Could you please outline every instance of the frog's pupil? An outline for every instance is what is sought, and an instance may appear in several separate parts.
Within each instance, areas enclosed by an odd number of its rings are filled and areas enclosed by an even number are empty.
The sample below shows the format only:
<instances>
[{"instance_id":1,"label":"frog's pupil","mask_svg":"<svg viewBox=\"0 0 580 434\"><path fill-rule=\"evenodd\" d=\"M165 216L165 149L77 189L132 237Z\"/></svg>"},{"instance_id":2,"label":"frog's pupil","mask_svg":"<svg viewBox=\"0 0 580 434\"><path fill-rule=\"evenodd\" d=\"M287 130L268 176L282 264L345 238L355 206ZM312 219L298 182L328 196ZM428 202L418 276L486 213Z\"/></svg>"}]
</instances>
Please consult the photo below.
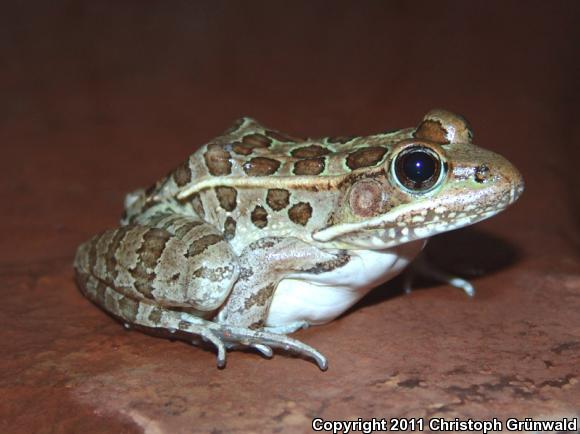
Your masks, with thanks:
<instances>
[{"instance_id":1,"label":"frog's pupil","mask_svg":"<svg viewBox=\"0 0 580 434\"><path fill-rule=\"evenodd\" d=\"M422 183L430 179L434 174L436 170L436 162L433 156L423 151L413 151L403 156L402 167L405 176L411 181L415 183Z\"/></svg>"}]
</instances>

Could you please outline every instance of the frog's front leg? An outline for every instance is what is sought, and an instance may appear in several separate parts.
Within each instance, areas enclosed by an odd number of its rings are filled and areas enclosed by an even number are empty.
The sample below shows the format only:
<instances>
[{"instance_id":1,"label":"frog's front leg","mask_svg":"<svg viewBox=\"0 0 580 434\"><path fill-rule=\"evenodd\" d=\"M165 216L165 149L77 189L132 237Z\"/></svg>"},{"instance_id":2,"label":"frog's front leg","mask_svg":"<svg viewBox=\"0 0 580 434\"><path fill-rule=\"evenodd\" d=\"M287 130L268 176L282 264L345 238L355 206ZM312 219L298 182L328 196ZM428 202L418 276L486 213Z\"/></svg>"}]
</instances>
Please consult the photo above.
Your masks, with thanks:
<instances>
[{"instance_id":1,"label":"frog's front leg","mask_svg":"<svg viewBox=\"0 0 580 434\"><path fill-rule=\"evenodd\" d=\"M274 327L265 327L265 323L273 296L279 282L285 277L297 272L305 272L316 267L320 268L337 260L337 254L321 250L316 247L295 238L288 238L268 237L253 242L243 251L239 259L240 269L240 275L226 303L216 318L220 324L242 326L254 330L258 330L262 333L277 334L282 338L283 334L290 333L310 325L305 321L299 321L291 324ZM258 340L252 340L255 347L265 354L270 353L264 346L270 343ZM280 339L280 345L275 346L285 348L285 339ZM262 347L255 346L262 343Z\"/></svg>"}]
</instances>

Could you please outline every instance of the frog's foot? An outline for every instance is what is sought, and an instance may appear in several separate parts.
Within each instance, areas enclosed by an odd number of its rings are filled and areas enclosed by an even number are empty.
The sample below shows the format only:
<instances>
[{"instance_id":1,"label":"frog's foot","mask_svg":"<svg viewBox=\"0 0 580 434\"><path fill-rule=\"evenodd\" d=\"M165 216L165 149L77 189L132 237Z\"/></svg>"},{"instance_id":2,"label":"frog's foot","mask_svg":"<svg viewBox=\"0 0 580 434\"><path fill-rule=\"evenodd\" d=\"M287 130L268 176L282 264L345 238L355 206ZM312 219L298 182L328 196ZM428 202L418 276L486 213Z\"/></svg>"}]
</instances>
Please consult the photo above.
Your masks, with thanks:
<instances>
[{"instance_id":1,"label":"frog's foot","mask_svg":"<svg viewBox=\"0 0 580 434\"><path fill-rule=\"evenodd\" d=\"M264 330L257 330L215 323L188 314L165 310L162 318L166 323L163 328L176 331L176 338L185 333L189 341L193 344L200 344L198 336L205 342L213 344L217 350L217 366L221 368L225 367L226 359L226 350L245 348L249 347L255 349L269 359L273 354L272 348L277 348L293 352L305 357L313 359L322 371L327 369L327 360L322 354L313 348L299 341L284 335ZM178 328L169 324L174 322L178 324Z\"/></svg>"},{"instance_id":2,"label":"frog's foot","mask_svg":"<svg viewBox=\"0 0 580 434\"><path fill-rule=\"evenodd\" d=\"M267 357L272 357L272 348L278 348L287 351L291 351L305 357L313 359L317 364L321 370L326 370L328 366L325 356L313 348L297 340L288 337L282 334L272 333L265 330L253 330L241 327L225 325L219 325L218 331L212 331L217 337L223 341L228 348L237 348L240 346L248 346L257 350ZM219 356L218 358L218 367L219 365Z\"/></svg>"},{"instance_id":3,"label":"frog's foot","mask_svg":"<svg viewBox=\"0 0 580 434\"><path fill-rule=\"evenodd\" d=\"M412 290L412 283L417 275L421 275L442 283L448 284L456 288L461 289L470 297L475 296L475 288L470 282L462 278L455 276L437 268L426 260L422 254L411 264L405 275L404 287L405 293L409 294Z\"/></svg>"}]
</instances>

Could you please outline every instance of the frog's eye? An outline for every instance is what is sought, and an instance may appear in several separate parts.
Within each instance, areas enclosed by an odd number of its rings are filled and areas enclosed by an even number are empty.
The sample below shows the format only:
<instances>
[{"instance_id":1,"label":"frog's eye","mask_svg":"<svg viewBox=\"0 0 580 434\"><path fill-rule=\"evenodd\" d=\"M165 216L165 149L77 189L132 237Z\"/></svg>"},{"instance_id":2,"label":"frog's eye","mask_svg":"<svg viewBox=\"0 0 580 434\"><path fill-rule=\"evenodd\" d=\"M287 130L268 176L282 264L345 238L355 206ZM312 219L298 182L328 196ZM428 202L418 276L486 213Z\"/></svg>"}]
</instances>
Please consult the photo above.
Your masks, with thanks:
<instances>
[{"instance_id":1,"label":"frog's eye","mask_svg":"<svg viewBox=\"0 0 580 434\"><path fill-rule=\"evenodd\" d=\"M398 182L404 187L414 192L423 192L432 188L440 178L442 164L439 155L427 147L418 145L407 148L397 155L394 161L394 174Z\"/></svg>"}]
</instances>

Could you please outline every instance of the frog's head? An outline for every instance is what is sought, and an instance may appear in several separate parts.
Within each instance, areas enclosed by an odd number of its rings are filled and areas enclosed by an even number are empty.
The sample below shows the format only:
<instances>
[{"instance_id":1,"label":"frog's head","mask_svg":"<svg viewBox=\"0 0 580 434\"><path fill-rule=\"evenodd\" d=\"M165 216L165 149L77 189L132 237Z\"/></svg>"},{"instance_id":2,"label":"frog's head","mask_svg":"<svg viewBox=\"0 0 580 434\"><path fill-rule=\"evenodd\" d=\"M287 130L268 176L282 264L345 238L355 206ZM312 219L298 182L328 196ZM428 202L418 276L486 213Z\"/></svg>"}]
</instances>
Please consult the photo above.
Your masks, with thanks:
<instances>
[{"instance_id":1,"label":"frog's head","mask_svg":"<svg viewBox=\"0 0 580 434\"><path fill-rule=\"evenodd\" d=\"M428 237L472 224L495 215L517 200L524 188L522 176L511 163L499 155L476 146L472 142L472 133L466 121L461 117L442 110L433 110L427 114L417 128L404 135L404 139L388 145L389 151L381 167L364 173L353 173L342 188L345 197L341 206L332 217L328 226L314 233L313 238L318 241L357 248L381 249Z\"/></svg>"}]
</instances>

